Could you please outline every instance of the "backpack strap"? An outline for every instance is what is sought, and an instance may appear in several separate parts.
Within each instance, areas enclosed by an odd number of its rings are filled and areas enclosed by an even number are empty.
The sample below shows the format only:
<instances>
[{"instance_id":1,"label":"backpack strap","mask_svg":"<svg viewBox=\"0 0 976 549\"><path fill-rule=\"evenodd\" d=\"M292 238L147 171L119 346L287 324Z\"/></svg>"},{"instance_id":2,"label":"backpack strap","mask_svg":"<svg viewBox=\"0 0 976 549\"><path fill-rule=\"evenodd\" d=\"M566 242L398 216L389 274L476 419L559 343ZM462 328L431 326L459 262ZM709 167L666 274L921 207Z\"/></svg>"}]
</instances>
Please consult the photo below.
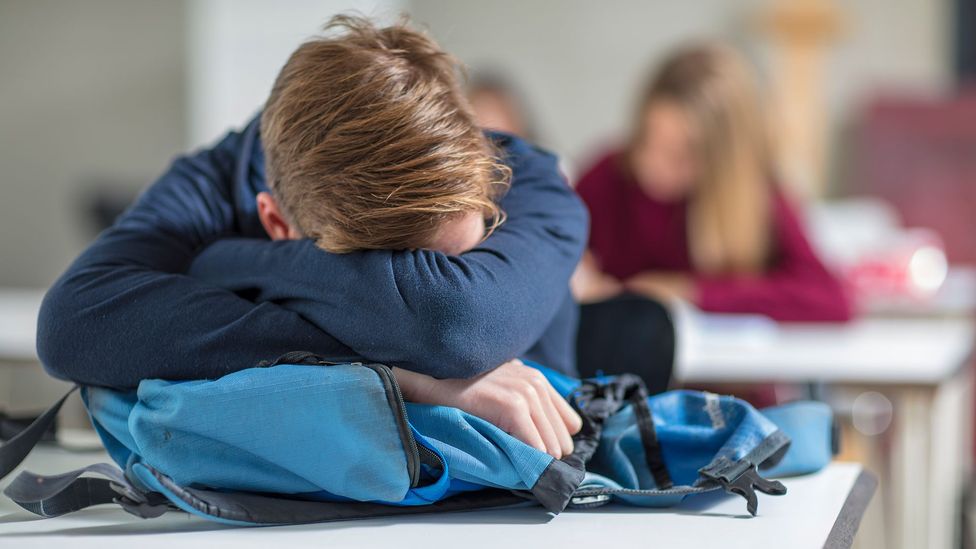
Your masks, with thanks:
<instances>
[{"instance_id":1,"label":"backpack strap","mask_svg":"<svg viewBox=\"0 0 976 549\"><path fill-rule=\"evenodd\" d=\"M748 512L754 516L757 511L757 491L771 495L786 494L786 488L782 483L762 477L757 470L758 464L767 462L775 463L785 452L790 440L783 432L777 430L768 436L747 455L734 461L724 457L717 458L700 470L700 480L691 486L675 486L666 465L654 425L645 387L641 378L631 374L621 374L605 380L599 379L584 380L572 396L571 403L581 416L583 423L581 430L574 438L574 453L562 461L583 469L596 450L605 422L627 404L633 405L635 423L639 432L646 465L656 483L654 489L636 489L596 487L584 487L576 490L570 502L575 507L595 507L607 503L613 494L636 497L655 496L679 496L721 489L746 499Z\"/></svg>"},{"instance_id":2,"label":"backpack strap","mask_svg":"<svg viewBox=\"0 0 976 549\"><path fill-rule=\"evenodd\" d=\"M646 464L654 479L657 488L662 490L671 489L673 483L666 466L647 399L647 393L643 380L638 376L631 374L620 374L608 381L584 380L571 399L571 403L584 421L581 430L574 438L574 453L563 460L583 470L598 446L604 423L628 403L633 405L635 417L645 457Z\"/></svg>"},{"instance_id":3,"label":"backpack strap","mask_svg":"<svg viewBox=\"0 0 976 549\"><path fill-rule=\"evenodd\" d=\"M757 469L757 465L746 458L735 461L730 460L725 457L720 457L698 472L710 483L715 483L728 493L739 495L747 500L747 510L752 516L756 516L758 507L757 491L770 495L783 495L787 493L787 488L779 481L767 479L760 475Z\"/></svg>"},{"instance_id":4,"label":"backpack strap","mask_svg":"<svg viewBox=\"0 0 976 549\"><path fill-rule=\"evenodd\" d=\"M661 445L656 433L651 412L647 399L647 392L642 382L634 387L629 398L634 407L635 416L645 456L645 462L653 477L658 489L665 490L673 488L673 482L667 469Z\"/></svg>"},{"instance_id":5,"label":"backpack strap","mask_svg":"<svg viewBox=\"0 0 976 549\"><path fill-rule=\"evenodd\" d=\"M27 427L0 447L0 479L4 478L20 465L30 452L37 444L41 438L54 422L58 413L66 400L72 393L78 389L77 385L72 388L53 405Z\"/></svg>"},{"instance_id":6,"label":"backpack strap","mask_svg":"<svg viewBox=\"0 0 976 549\"><path fill-rule=\"evenodd\" d=\"M2 493L23 508L35 514L46 517L54 517L95 505L114 502L119 503L130 511L148 503L147 497L128 482L120 469L108 464L97 464L58 475L44 476L27 471L21 472ZM26 428L0 447L0 479L4 478L20 465L52 425L67 398L78 389L77 384ZM86 473L94 473L107 478L81 477Z\"/></svg>"},{"instance_id":7,"label":"backpack strap","mask_svg":"<svg viewBox=\"0 0 976 549\"><path fill-rule=\"evenodd\" d=\"M157 494L144 492L134 487L119 468L104 462L61 474L46 476L24 471L4 490L4 494L24 509L40 516L48 518L59 516L99 504L116 503L132 514L144 518L155 517L172 508L165 498ZM87 473L93 473L106 478L82 477Z\"/></svg>"}]
</instances>

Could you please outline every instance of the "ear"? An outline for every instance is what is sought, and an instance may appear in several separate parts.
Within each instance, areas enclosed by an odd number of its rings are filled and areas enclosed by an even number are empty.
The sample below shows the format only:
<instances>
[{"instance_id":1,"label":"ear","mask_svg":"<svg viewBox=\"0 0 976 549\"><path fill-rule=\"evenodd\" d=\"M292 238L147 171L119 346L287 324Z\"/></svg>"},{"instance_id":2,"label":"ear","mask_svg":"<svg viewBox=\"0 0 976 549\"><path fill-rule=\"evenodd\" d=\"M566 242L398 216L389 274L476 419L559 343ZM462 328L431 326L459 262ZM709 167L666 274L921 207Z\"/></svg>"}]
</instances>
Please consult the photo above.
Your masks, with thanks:
<instances>
[{"instance_id":1,"label":"ear","mask_svg":"<svg viewBox=\"0 0 976 549\"><path fill-rule=\"evenodd\" d=\"M290 225L273 196L267 192L262 192L257 195L256 200L259 218L265 230L270 238L273 240L301 239L302 237L299 231Z\"/></svg>"}]
</instances>

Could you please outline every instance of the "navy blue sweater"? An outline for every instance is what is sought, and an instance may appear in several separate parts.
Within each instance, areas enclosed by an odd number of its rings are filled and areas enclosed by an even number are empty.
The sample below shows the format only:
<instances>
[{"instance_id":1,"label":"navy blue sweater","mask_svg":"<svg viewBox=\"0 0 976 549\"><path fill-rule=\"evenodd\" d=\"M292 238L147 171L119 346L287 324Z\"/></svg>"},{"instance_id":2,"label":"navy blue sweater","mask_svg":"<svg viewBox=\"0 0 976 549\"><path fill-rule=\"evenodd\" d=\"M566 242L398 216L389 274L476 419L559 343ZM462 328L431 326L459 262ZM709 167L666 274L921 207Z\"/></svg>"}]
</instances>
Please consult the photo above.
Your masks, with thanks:
<instances>
[{"instance_id":1,"label":"navy blue sweater","mask_svg":"<svg viewBox=\"0 0 976 549\"><path fill-rule=\"evenodd\" d=\"M231 133L213 148L181 158L75 261L49 291L40 310L37 345L39 356L51 375L85 384L126 388L148 378L181 379L215 378L294 350L309 350L337 360L368 359L440 377L471 377L514 357L526 357L572 373L576 311L566 285L587 241L586 211L558 171L556 158L514 137L493 134L513 172L513 185L501 202L509 218L485 243L458 257L431 251L372 251L343 254L326 253L307 240L270 242L256 214L255 195L266 189L258 126L255 120L241 133Z\"/></svg>"}]
</instances>

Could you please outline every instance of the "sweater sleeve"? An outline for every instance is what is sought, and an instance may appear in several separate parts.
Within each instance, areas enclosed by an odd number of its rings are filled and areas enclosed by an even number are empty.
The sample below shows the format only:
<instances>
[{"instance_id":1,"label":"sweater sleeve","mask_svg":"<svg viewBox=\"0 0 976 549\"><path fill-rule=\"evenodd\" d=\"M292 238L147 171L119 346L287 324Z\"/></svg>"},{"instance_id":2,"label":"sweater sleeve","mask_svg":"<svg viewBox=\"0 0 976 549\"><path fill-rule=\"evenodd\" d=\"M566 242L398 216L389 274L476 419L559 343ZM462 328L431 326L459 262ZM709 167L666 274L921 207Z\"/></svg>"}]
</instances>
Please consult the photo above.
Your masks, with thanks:
<instances>
[{"instance_id":1,"label":"sweater sleeve","mask_svg":"<svg viewBox=\"0 0 976 549\"><path fill-rule=\"evenodd\" d=\"M234 229L233 173L244 144L243 135L232 133L214 148L176 160L166 173L142 194L136 203L80 256L49 290L39 311L37 351L49 374L80 383L121 388L133 387L146 378L187 379L211 378L251 366L287 351L305 349L339 357L352 352L295 313L270 302L255 304L221 288L182 275L200 246Z\"/></svg>"},{"instance_id":2,"label":"sweater sleeve","mask_svg":"<svg viewBox=\"0 0 976 549\"><path fill-rule=\"evenodd\" d=\"M795 211L781 193L776 193L774 202L775 251L773 265L762 277L701 276L697 278L698 305L704 310L715 312L747 312L763 314L780 321L848 321L852 315L851 307L842 285L818 258L810 245Z\"/></svg>"},{"instance_id":3,"label":"sweater sleeve","mask_svg":"<svg viewBox=\"0 0 976 549\"><path fill-rule=\"evenodd\" d=\"M586 243L587 219L585 210L558 170L556 158L518 139L499 135L497 139L513 172L513 184L501 204L509 218L482 245L457 257L427 250L403 251L371 251L337 255L322 251L306 240L270 242L241 239L215 241L196 258L188 274L214 285L255 296L257 301L283 304L366 358L439 377L470 377L524 353L540 338L564 301L570 276Z\"/></svg>"}]
</instances>

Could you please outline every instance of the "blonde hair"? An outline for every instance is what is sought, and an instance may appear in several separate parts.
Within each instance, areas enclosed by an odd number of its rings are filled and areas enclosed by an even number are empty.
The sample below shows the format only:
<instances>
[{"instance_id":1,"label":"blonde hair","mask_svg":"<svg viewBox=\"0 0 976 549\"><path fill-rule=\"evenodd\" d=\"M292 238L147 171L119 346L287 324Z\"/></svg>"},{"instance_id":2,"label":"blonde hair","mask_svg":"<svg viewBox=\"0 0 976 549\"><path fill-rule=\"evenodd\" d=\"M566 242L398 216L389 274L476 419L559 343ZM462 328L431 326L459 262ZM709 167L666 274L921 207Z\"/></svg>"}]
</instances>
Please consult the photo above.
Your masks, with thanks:
<instances>
[{"instance_id":1,"label":"blonde hair","mask_svg":"<svg viewBox=\"0 0 976 549\"><path fill-rule=\"evenodd\" d=\"M269 186L292 225L323 248L338 253L364 249L404 249L425 247L444 220L469 212L479 212L490 219L489 232L504 220L496 199L508 185L511 170L499 161L493 147L477 125L459 82L460 64L423 32L411 29L405 21L380 29L363 17L336 16L325 27L326 36L306 42L293 53L277 77L260 122Z\"/></svg>"},{"instance_id":2,"label":"blonde hair","mask_svg":"<svg viewBox=\"0 0 976 549\"><path fill-rule=\"evenodd\" d=\"M705 273L749 274L762 271L768 264L771 234L771 162L766 123L763 119L755 77L743 59L731 49L713 43L680 49L666 61L647 86L641 102L642 113L655 101L668 101L682 108L697 131L698 161L701 172L689 203L687 232L692 263L696 270ZM641 129L635 129L634 140L639 139Z\"/></svg>"}]
</instances>

